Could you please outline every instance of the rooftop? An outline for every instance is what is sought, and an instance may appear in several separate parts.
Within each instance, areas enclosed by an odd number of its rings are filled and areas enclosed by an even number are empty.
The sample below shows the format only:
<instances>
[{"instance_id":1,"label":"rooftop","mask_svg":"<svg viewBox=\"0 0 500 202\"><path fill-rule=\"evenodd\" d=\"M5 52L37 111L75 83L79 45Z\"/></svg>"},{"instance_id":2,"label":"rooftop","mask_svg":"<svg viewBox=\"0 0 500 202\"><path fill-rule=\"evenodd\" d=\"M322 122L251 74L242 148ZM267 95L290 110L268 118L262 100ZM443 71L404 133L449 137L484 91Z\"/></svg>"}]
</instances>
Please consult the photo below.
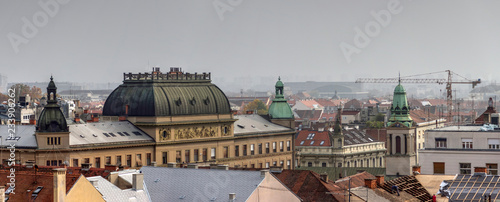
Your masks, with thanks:
<instances>
[{"instance_id":1,"label":"rooftop","mask_svg":"<svg viewBox=\"0 0 500 202\"><path fill-rule=\"evenodd\" d=\"M253 134L262 134L280 132L293 132L293 130L289 128L278 125L270 122L259 115L255 114L251 114L247 115L238 115L233 118L238 119L234 124L234 135L236 136L240 135Z\"/></svg>"}]
</instances>

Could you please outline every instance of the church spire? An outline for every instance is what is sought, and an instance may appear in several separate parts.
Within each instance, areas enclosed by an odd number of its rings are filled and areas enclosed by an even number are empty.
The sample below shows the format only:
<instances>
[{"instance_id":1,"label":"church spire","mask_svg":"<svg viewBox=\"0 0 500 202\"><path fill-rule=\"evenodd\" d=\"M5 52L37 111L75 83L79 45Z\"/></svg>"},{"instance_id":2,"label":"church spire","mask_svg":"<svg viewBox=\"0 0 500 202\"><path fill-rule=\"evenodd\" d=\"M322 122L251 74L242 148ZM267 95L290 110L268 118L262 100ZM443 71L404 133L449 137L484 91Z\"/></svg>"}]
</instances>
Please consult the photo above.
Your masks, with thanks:
<instances>
[{"instance_id":1,"label":"church spire","mask_svg":"<svg viewBox=\"0 0 500 202\"><path fill-rule=\"evenodd\" d=\"M413 120L411 119L410 114L410 110L407 99L406 92L402 85L400 84L400 80L399 78L399 83L394 90L393 101L391 108L391 115L388 121L388 126L401 127L401 125L403 125L407 127L412 127Z\"/></svg>"}]
</instances>

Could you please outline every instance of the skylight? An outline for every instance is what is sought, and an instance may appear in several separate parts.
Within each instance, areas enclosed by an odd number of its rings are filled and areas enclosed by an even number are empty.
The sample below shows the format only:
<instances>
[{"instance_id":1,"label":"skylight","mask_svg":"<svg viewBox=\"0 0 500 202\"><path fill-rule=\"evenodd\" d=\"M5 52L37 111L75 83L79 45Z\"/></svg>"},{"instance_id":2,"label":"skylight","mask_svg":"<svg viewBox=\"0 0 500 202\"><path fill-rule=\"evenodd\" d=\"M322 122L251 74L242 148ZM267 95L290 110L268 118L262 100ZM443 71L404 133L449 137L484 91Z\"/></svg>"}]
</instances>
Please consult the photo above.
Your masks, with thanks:
<instances>
[{"instance_id":1,"label":"skylight","mask_svg":"<svg viewBox=\"0 0 500 202\"><path fill-rule=\"evenodd\" d=\"M303 145L305 141L301 141L300 145Z\"/></svg>"},{"instance_id":2,"label":"skylight","mask_svg":"<svg viewBox=\"0 0 500 202\"><path fill-rule=\"evenodd\" d=\"M103 135L107 136L105 137L109 137L111 136L107 133L103 133Z\"/></svg>"},{"instance_id":3,"label":"skylight","mask_svg":"<svg viewBox=\"0 0 500 202\"><path fill-rule=\"evenodd\" d=\"M325 141L321 141L320 144L321 145L323 145Z\"/></svg>"},{"instance_id":4,"label":"skylight","mask_svg":"<svg viewBox=\"0 0 500 202\"><path fill-rule=\"evenodd\" d=\"M311 141L310 145L313 145L315 141L313 141L315 140Z\"/></svg>"},{"instance_id":5,"label":"skylight","mask_svg":"<svg viewBox=\"0 0 500 202\"><path fill-rule=\"evenodd\" d=\"M132 133L138 136L142 136L142 134L141 133L137 131L133 131Z\"/></svg>"}]
</instances>

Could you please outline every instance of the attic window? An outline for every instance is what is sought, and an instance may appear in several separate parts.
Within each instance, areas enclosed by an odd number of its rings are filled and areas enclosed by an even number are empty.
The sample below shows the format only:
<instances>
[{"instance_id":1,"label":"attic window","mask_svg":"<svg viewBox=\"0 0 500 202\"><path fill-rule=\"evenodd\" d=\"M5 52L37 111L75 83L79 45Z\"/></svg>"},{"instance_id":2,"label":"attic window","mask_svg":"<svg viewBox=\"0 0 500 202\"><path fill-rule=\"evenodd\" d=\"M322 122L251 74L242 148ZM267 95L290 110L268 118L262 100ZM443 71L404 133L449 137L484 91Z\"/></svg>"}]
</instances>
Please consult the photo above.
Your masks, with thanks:
<instances>
[{"instance_id":1,"label":"attic window","mask_svg":"<svg viewBox=\"0 0 500 202\"><path fill-rule=\"evenodd\" d=\"M265 127L270 127L266 124L264 124Z\"/></svg>"},{"instance_id":2,"label":"attic window","mask_svg":"<svg viewBox=\"0 0 500 202\"><path fill-rule=\"evenodd\" d=\"M155 182L156 183L160 181L160 179L159 178L155 179L154 183Z\"/></svg>"},{"instance_id":3,"label":"attic window","mask_svg":"<svg viewBox=\"0 0 500 202\"><path fill-rule=\"evenodd\" d=\"M84 135L80 135L81 138L85 138L85 136Z\"/></svg>"},{"instance_id":4,"label":"attic window","mask_svg":"<svg viewBox=\"0 0 500 202\"><path fill-rule=\"evenodd\" d=\"M116 137L116 135L112 133L109 133L109 135L113 136L111 137Z\"/></svg>"},{"instance_id":5,"label":"attic window","mask_svg":"<svg viewBox=\"0 0 500 202\"><path fill-rule=\"evenodd\" d=\"M123 132L126 136L130 136L131 135L127 132Z\"/></svg>"},{"instance_id":6,"label":"attic window","mask_svg":"<svg viewBox=\"0 0 500 202\"><path fill-rule=\"evenodd\" d=\"M43 186L39 186L33 191L32 196L33 197L37 197L37 196L43 188Z\"/></svg>"},{"instance_id":7,"label":"attic window","mask_svg":"<svg viewBox=\"0 0 500 202\"><path fill-rule=\"evenodd\" d=\"M121 136L125 136L123 133L119 132L116 133L119 134Z\"/></svg>"},{"instance_id":8,"label":"attic window","mask_svg":"<svg viewBox=\"0 0 500 202\"><path fill-rule=\"evenodd\" d=\"M315 140L311 141L310 145L313 145L315 141L313 141Z\"/></svg>"},{"instance_id":9,"label":"attic window","mask_svg":"<svg viewBox=\"0 0 500 202\"><path fill-rule=\"evenodd\" d=\"M137 131L133 131L132 133L138 136L142 136L142 134L141 133Z\"/></svg>"},{"instance_id":10,"label":"attic window","mask_svg":"<svg viewBox=\"0 0 500 202\"><path fill-rule=\"evenodd\" d=\"M183 195L179 196L179 199L183 199L187 196L186 195ZM155 180L155 182L156 182L156 181Z\"/></svg>"},{"instance_id":11,"label":"attic window","mask_svg":"<svg viewBox=\"0 0 500 202\"><path fill-rule=\"evenodd\" d=\"M255 128L255 125L251 125L252 128Z\"/></svg>"},{"instance_id":12,"label":"attic window","mask_svg":"<svg viewBox=\"0 0 500 202\"><path fill-rule=\"evenodd\" d=\"M105 137L109 137L111 136L107 133L103 133L103 135L107 136Z\"/></svg>"},{"instance_id":13,"label":"attic window","mask_svg":"<svg viewBox=\"0 0 500 202\"><path fill-rule=\"evenodd\" d=\"M320 145L324 145L324 142L326 141L322 141L321 140Z\"/></svg>"},{"instance_id":14,"label":"attic window","mask_svg":"<svg viewBox=\"0 0 500 202\"><path fill-rule=\"evenodd\" d=\"M240 124L237 124L237 126L243 129L245 128L245 126Z\"/></svg>"},{"instance_id":15,"label":"attic window","mask_svg":"<svg viewBox=\"0 0 500 202\"><path fill-rule=\"evenodd\" d=\"M215 201L217 197L213 197L209 200L211 201Z\"/></svg>"},{"instance_id":16,"label":"attic window","mask_svg":"<svg viewBox=\"0 0 500 202\"><path fill-rule=\"evenodd\" d=\"M92 133L93 137L97 137L97 135L93 134Z\"/></svg>"},{"instance_id":17,"label":"attic window","mask_svg":"<svg viewBox=\"0 0 500 202\"><path fill-rule=\"evenodd\" d=\"M303 145L305 141L301 141L300 144L301 145Z\"/></svg>"}]
</instances>

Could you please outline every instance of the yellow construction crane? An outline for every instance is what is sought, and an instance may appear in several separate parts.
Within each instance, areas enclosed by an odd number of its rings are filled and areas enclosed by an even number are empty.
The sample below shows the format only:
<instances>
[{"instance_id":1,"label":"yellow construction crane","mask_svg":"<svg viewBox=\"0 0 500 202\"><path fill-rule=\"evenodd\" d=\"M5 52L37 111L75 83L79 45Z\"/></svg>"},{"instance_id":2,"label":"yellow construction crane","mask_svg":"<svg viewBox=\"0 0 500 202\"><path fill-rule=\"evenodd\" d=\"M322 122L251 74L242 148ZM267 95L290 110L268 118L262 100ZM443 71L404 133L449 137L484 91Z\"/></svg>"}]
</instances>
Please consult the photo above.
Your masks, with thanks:
<instances>
[{"instance_id":1,"label":"yellow construction crane","mask_svg":"<svg viewBox=\"0 0 500 202\"><path fill-rule=\"evenodd\" d=\"M455 73L450 70L444 70L448 75L448 79L439 79L417 78L408 78L412 77L428 75L440 73L443 73L443 71L416 75L407 76L396 78L358 78L355 83L399 83L397 82L406 83L429 83L446 84L447 102L447 109L448 113L447 120L450 121L452 120L452 84L472 84L473 89L477 84L481 83L481 79L475 80L471 80L459 75ZM452 80L452 76L457 76L462 78L464 80L454 81Z\"/></svg>"}]
</instances>

